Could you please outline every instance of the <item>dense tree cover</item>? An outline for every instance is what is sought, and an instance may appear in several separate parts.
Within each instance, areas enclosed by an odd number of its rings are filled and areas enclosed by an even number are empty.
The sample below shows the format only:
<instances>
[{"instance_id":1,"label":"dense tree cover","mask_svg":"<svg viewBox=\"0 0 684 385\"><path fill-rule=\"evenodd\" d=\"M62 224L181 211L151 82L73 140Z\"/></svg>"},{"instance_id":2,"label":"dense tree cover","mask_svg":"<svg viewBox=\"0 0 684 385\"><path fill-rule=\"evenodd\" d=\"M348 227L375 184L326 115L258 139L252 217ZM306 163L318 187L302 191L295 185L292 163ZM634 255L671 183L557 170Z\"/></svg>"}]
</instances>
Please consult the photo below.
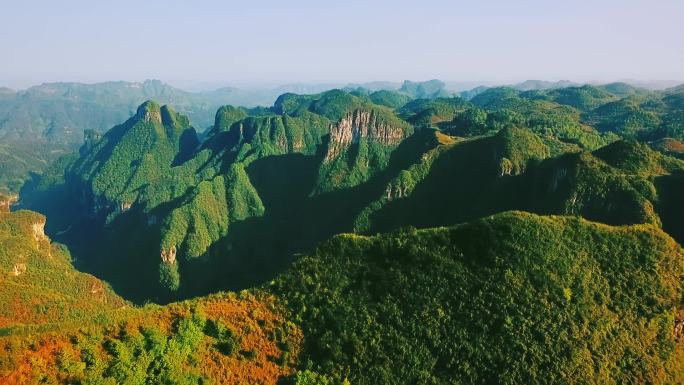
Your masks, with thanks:
<instances>
[{"instance_id":1,"label":"dense tree cover","mask_svg":"<svg viewBox=\"0 0 684 385\"><path fill-rule=\"evenodd\" d=\"M334 142L344 135L337 135L334 139L332 132L326 155L320 167L317 193L353 187L365 182L388 166L392 152L401 141L413 133L412 127L405 122L399 119L386 109L378 107L363 109L358 109L348 115L339 123L335 131L338 132L346 128L345 124L353 125L349 144ZM369 117L364 122L364 116Z\"/></svg>"},{"instance_id":2,"label":"dense tree cover","mask_svg":"<svg viewBox=\"0 0 684 385\"><path fill-rule=\"evenodd\" d=\"M93 129L100 132L123 120L134 111L138 103L150 98L173 105L178 111L187 114L200 133L209 125L217 107L225 102L236 102L243 105L266 104L277 96L271 91L247 91L230 88L209 92L195 93L184 92L157 81L147 81L143 83L112 82L90 85L71 83L48 84L17 92L9 90L3 92L0 102L0 116L4 122L0 127L0 136L8 147L4 153L0 147L0 188L17 191L30 172L42 172L47 164L65 152L74 149L84 130ZM579 143L584 147L594 149L608 142L595 139L590 126L609 131L620 131L622 135L638 134L649 140L671 137L681 138L681 124L682 96L681 87L659 92L646 91L623 83L614 83L597 86L576 86L568 82L553 82L529 81L510 87L487 88L482 87L463 94L491 112L500 101L513 98L541 101L570 106L583 114L581 131L574 127L568 129L567 118L554 117L545 120L544 126L555 125L548 122L560 119L565 127L559 135L557 127L552 127L554 135ZM223 123L214 122L214 127L226 129L233 122L247 115L290 114L319 108L318 112L336 121L344 108L335 112L335 105L354 103L357 107L369 103L399 109L413 98L435 101L434 109L422 108L404 116L405 108L401 114L418 128L435 125L441 127L454 118L455 112L464 111L463 105L455 111L439 100L449 96L439 81L406 82L400 90L393 92L395 85L382 83L364 85L347 94L341 91L336 95L327 93L309 96L284 94L272 109L223 107ZM594 112L609 102L618 102L622 99L650 99L645 103L619 103ZM489 130L501 129L501 119L489 117L499 123L490 125ZM527 111L512 108L513 111L527 115ZM549 107L544 107L541 114L549 114ZM318 106L311 107L310 103L318 99ZM204 136L212 136L213 132L207 132Z\"/></svg>"},{"instance_id":3,"label":"dense tree cover","mask_svg":"<svg viewBox=\"0 0 684 385\"><path fill-rule=\"evenodd\" d=\"M597 86L597 88L604 90L620 98L640 94L648 94L650 91L622 82L615 82Z\"/></svg>"},{"instance_id":4,"label":"dense tree cover","mask_svg":"<svg viewBox=\"0 0 684 385\"><path fill-rule=\"evenodd\" d=\"M216 115L216 125L204 142L198 146L197 137L187 118L153 102L142 104L135 115L100 138L87 139L77 160L65 166L65 176L47 184L53 172L25 188L26 206L46 211L71 210L70 215L58 214L49 229L59 232L77 225L75 232L88 231L93 237L75 248L87 255L102 253L116 255L84 262L116 284L130 281L125 266L136 261L140 268L141 279L134 285L141 298L148 298L156 285L175 290L180 287L186 264L209 253L213 245L222 242L229 234L230 223L245 221L265 214L265 207L260 196L265 192L256 190L248 173L250 165L258 160L295 153L317 159L327 146L340 153L331 155L320 167L317 187L308 185L309 191L329 191L359 185L389 165L390 155L397 143L379 136L398 129L398 141L411 134L411 126L394 115L389 108L372 104L368 99L335 90L321 95L282 97L274 109L285 108L288 99L298 106L286 114L264 113L248 116L246 110L230 107L221 108ZM370 117L363 135L348 142L331 142L326 137L334 123L333 117L367 113ZM45 185L59 186L62 201L54 193L51 200L41 199L51 189ZM168 265L167 256L171 256L176 265ZM73 242L68 233L63 241ZM156 262L150 255L160 256Z\"/></svg>"},{"instance_id":5,"label":"dense tree cover","mask_svg":"<svg viewBox=\"0 0 684 385\"><path fill-rule=\"evenodd\" d=\"M46 220L43 215L31 211L4 212L0 211L0 335L23 325L42 325L59 322L76 321L84 317L97 317L127 303L114 294L107 284L90 275L79 272L73 268L69 251L63 245L51 243L42 230Z\"/></svg>"},{"instance_id":6,"label":"dense tree cover","mask_svg":"<svg viewBox=\"0 0 684 385\"><path fill-rule=\"evenodd\" d=\"M489 131L495 131L508 126L525 126L545 137L576 145L588 149L594 149L618 139L617 135L609 134L602 134L592 127L585 124L581 117L581 112L569 105L561 104L550 98L542 98L537 95L543 92L554 92L566 89L521 93L513 88L494 88L483 92L470 101L480 108L480 117L475 116L473 111L467 111L461 116L456 116L448 130L458 135L477 135ZM482 123L484 117L482 110L488 114ZM472 121L475 117L480 121Z\"/></svg>"},{"instance_id":7,"label":"dense tree cover","mask_svg":"<svg viewBox=\"0 0 684 385\"><path fill-rule=\"evenodd\" d=\"M175 384L179 385L194 384L252 383L274 384L294 372L302 338L301 331L292 323L285 320L281 306L275 303L272 297L243 293L239 295L221 294L197 300L160 307L150 306L120 310L104 319L82 316L78 325L54 324L50 329L34 334L14 332L0 336L0 381L6 385L41 384Z\"/></svg>"},{"instance_id":8,"label":"dense tree cover","mask_svg":"<svg viewBox=\"0 0 684 385\"><path fill-rule=\"evenodd\" d=\"M565 105L569 105L582 111L587 111L609 102L616 100L618 96L608 90L616 91L625 96L626 90L615 84L611 84L600 88L588 85L577 87L573 87L561 88L544 91L531 91L523 96L533 99L540 99L552 101Z\"/></svg>"},{"instance_id":9,"label":"dense tree cover","mask_svg":"<svg viewBox=\"0 0 684 385\"><path fill-rule=\"evenodd\" d=\"M72 265L68 250L63 245L51 243L41 231L46 218L34 211L0 212L0 384L161 384L254 383L275 384L278 379L291 373L299 351L301 331L284 318L284 310L272 296L261 293L224 293L162 307L154 305L135 307L112 292L107 284L92 276L76 271Z\"/></svg>"},{"instance_id":10,"label":"dense tree cover","mask_svg":"<svg viewBox=\"0 0 684 385\"><path fill-rule=\"evenodd\" d=\"M0 94L0 190L18 191L31 173L42 173L51 162L64 154L78 149L85 130L105 131L128 118L143 101L152 99L169 104L189 117L200 131L211 125L216 109L227 103L236 103L248 106L259 104L267 105L275 99L274 91L259 93L228 88L215 91L195 93L180 90L156 80L149 80L141 83L111 82L92 84L70 83L48 83L21 91L3 90Z\"/></svg>"},{"instance_id":11,"label":"dense tree cover","mask_svg":"<svg viewBox=\"0 0 684 385\"><path fill-rule=\"evenodd\" d=\"M684 158L684 143L681 141L670 137L666 137L661 139L650 142L649 141L649 145L656 150L662 153L675 157L680 158Z\"/></svg>"},{"instance_id":12,"label":"dense tree cover","mask_svg":"<svg viewBox=\"0 0 684 385\"><path fill-rule=\"evenodd\" d=\"M0 361L0 380L18 382L30 379L79 383L191 383L226 382L316 384L387 383L681 383L683 352L672 331L680 324L682 251L659 227L681 242L684 238L680 198L684 192L684 161L677 159L677 140L663 138L664 122L681 111L677 90L653 93L614 85L524 92L513 88L489 88L469 101L454 96L408 100L405 94L334 90L312 95L283 94L270 109L219 108L213 128L200 137L188 118L154 102L143 103L132 118L101 136L90 130L78 155L66 156L24 186L20 207L35 208L48 215L47 232L70 246L79 268L106 279L119 294L135 302L166 302L225 290L261 286L250 293L217 295L164 306L99 307L78 326L71 321L99 304L84 290L68 291L48 268L25 292L66 298L21 314L16 304L22 294L9 287L1 343L14 359ZM19 261L30 252L13 245L34 245L30 233L15 233L9 225L7 271L29 274L32 265ZM348 235L333 238L307 257L319 242L352 230L358 233L395 232L375 237ZM619 125L643 113L656 119L650 125ZM566 218L517 213L488 216L510 210L575 216ZM396 230L407 226L449 226L474 221L448 229ZM125 303L103 285L102 290L109 304ZM51 255L67 255L62 246L50 245ZM64 256L59 274L73 270ZM36 325L52 315L60 323ZM74 300L72 313L61 309ZM94 277L68 273L77 280Z\"/></svg>"},{"instance_id":13,"label":"dense tree cover","mask_svg":"<svg viewBox=\"0 0 684 385\"><path fill-rule=\"evenodd\" d=\"M586 149L595 149L616 139L616 135L647 140L660 139L666 137L679 138L683 94L675 89L659 92L643 90L621 83L614 83L601 86L583 86L521 92L513 88L502 87L483 90L469 101L490 113L503 111L520 114L514 117L515 124L524 125L540 133L556 137L564 141L578 144ZM468 112L462 117L454 119L453 132L457 134L473 135L488 130L501 129L495 124L496 119L483 127L481 117L475 122L468 120L475 118L474 112Z\"/></svg>"},{"instance_id":14,"label":"dense tree cover","mask_svg":"<svg viewBox=\"0 0 684 385\"><path fill-rule=\"evenodd\" d=\"M684 380L683 346L675 341L673 331L675 308L681 305L683 263L681 247L655 226L608 227L575 218L543 217L518 212L498 215L455 227L415 231L410 229L372 238L343 234L321 245L312 256L303 257L269 289L283 296L296 322L301 325L306 339L301 363L306 369L329 377L336 384L347 378L352 384L522 384L569 384L678 383Z\"/></svg>"},{"instance_id":15,"label":"dense tree cover","mask_svg":"<svg viewBox=\"0 0 684 385\"><path fill-rule=\"evenodd\" d=\"M398 92L386 90L381 90L369 94L369 98L373 103L395 109L401 107L413 99L409 96Z\"/></svg>"},{"instance_id":16,"label":"dense tree cover","mask_svg":"<svg viewBox=\"0 0 684 385\"><path fill-rule=\"evenodd\" d=\"M103 305L92 295L78 295L77 307L98 305L97 311L65 313L34 333L25 334L33 324L43 322L38 315L11 311L1 338L0 380L5 384L39 383L128 384L159 383L177 384L198 383L388 384L413 383L621 383L630 382L675 383L682 382L684 347L676 341L673 327L682 292L683 250L656 226L609 227L570 217L542 217L514 211L451 228L421 230L407 229L376 237L341 235L323 244L312 255L300 258L287 272L256 293L220 294L166 306L120 307L121 299ZM0 218L5 239L32 243L36 241L27 226L43 216L19 211ZM40 294L58 288L59 282L43 271L31 280Z\"/></svg>"},{"instance_id":17,"label":"dense tree cover","mask_svg":"<svg viewBox=\"0 0 684 385\"><path fill-rule=\"evenodd\" d=\"M617 101L608 103L597 108L589 114L588 120L600 130L617 132L623 135L634 137L645 132L651 131L655 129L660 125L661 121L658 114L645 106L648 101L632 98L627 98Z\"/></svg>"},{"instance_id":18,"label":"dense tree cover","mask_svg":"<svg viewBox=\"0 0 684 385\"><path fill-rule=\"evenodd\" d=\"M137 200L143 186L162 183L168 169L178 157L183 157L184 153L194 150L197 145L197 137L187 118L177 114L167 106L161 107L153 102L146 102L138 108L136 115L121 125L114 127L98 141L74 164L74 176L80 179L80 183L86 184L90 194L96 199L101 198L107 201L123 204L132 204ZM167 195L161 199L172 198ZM155 199L151 196L147 199Z\"/></svg>"},{"instance_id":19,"label":"dense tree cover","mask_svg":"<svg viewBox=\"0 0 684 385\"><path fill-rule=\"evenodd\" d=\"M0 192L18 192L24 183L29 179L31 174L41 172L53 161L62 155L70 152L74 149L70 146L59 144L53 144L37 138L26 140L10 140L0 139Z\"/></svg>"},{"instance_id":20,"label":"dense tree cover","mask_svg":"<svg viewBox=\"0 0 684 385\"><path fill-rule=\"evenodd\" d=\"M659 223L657 212L659 191L653 180L684 171L684 163L674 158L663 155L633 141L617 142L594 152L574 152L553 156L550 147L536 135L525 129L505 129L494 136L460 141L442 146L423 158L421 164L412 166L386 185L388 194L369 204L358 215L355 224L357 230L390 230L402 225L426 227L437 225L450 225L507 210L523 210L546 214L566 214L581 215L592 220L613 224Z\"/></svg>"},{"instance_id":21,"label":"dense tree cover","mask_svg":"<svg viewBox=\"0 0 684 385\"><path fill-rule=\"evenodd\" d=\"M65 177L52 177L52 171L26 186L24 206L47 212L54 220L47 228L84 258L83 267L106 278L130 299L163 301L204 293L220 288L240 289L271 278L291 260L293 253L309 250L318 242L339 232L389 230L404 225L432 226L453 224L506 210L519 209L541 213L574 214L611 224L659 223L658 193L652 179L678 171L682 165L671 158L659 158L644 146L609 147L592 155L588 152L620 138L612 132L602 133L584 123L582 111L552 100L559 90L538 91L542 96L505 87L486 90L469 102L459 97L412 100L395 110L374 103L371 93L335 90L313 95L283 94L268 112L225 106L216 112L215 125L200 144L187 118L153 102L142 104L135 116L101 137L88 137L78 160L65 166ZM568 95L605 95L608 91L579 87L564 91ZM635 93L623 100L642 100L645 107L653 97ZM138 267L133 285L126 267L134 262ZM75 235L85 231L90 234L86 242ZM86 255L106 254L95 260ZM636 164L639 158L651 166ZM647 108L663 108L657 103Z\"/></svg>"},{"instance_id":22,"label":"dense tree cover","mask_svg":"<svg viewBox=\"0 0 684 385\"><path fill-rule=\"evenodd\" d=\"M405 81L398 91L409 95L414 98L432 98L449 96L449 92L445 88L445 83L437 79L434 79L422 82Z\"/></svg>"},{"instance_id":23,"label":"dense tree cover","mask_svg":"<svg viewBox=\"0 0 684 385\"><path fill-rule=\"evenodd\" d=\"M436 125L442 122L451 120L456 114L465 110L470 104L460 97L445 98L441 97L433 99L416 99L406 104L397 110L398 114L403 117L412 124L418 128L429 127Z\"/></svg>"}]
</instances>

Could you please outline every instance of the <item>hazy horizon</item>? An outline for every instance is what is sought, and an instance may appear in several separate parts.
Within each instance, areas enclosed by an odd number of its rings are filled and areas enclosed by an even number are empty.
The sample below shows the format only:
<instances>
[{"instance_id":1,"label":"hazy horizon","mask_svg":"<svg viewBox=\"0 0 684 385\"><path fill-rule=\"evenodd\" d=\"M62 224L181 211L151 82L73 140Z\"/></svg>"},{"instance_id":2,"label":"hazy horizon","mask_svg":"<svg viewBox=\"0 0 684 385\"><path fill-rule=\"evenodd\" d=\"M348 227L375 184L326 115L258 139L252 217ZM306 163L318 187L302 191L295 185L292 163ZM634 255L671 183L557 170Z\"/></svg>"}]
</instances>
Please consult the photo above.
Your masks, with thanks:
<instances>
[{"instance_id":1,"label":"hazy horizon","mask_svg":"<svg viewBox=\"0 0 684 385\"><path fill-rule=\"evenodd\" d=\"M288 82L240 82L208 81L183 84L176 84L160 79L111 79L98 81L60 80L46 81L21 87L10 87L0 83L0 88L7 88L16 92L21 92L34 87L51 84L66 84L70 83L92 85L121 82L128 83L143 83L147 81L158 81L184 91L196 93L214 91L224 88L234 88L249 91L271 91L281 89L292 89L298 86L325 89L340 88L350 86L361 86L374 83L392 83L398 90L404 81L423 82L438 80L446 84L445 89L457 92L471 90L480 86L490 87L507 86L515 86L528 81L536 81L553 83L568 82L572 85L601 85L613 83L626 83L641 88L653 90L662 90L684 84L684 80L674 79L629 79L595 80L547 79L527 79L507 81L467 80L421 79L388 80L356 81Z\"/></svg>"},{"instance_id":2,"label":"hazy horizon","mask_svg":"<svg viewBox=\"0 0 684 385\"><path fill-rule=\"evenodd\" d=\"M309 0L297 0L285 3L263 0L240 5L208 0L189 4L179 1L138 3L128 0L111 4L78 0L64 2L30 1L5 4L2 16L0 50L4 57L0 64L0 86L18 89L56 81L92 83L117 80L136 81L155 78L189 91L227 86L241 86L326 83L333 84L438 79L448 82L509 84L531 79L596 83L629 79L645 81L684 81L683 2L675 0L652 2L642 0L558 3L529 0L514 3L500 0L473 3L430 0L416 4L406 1L345 2L331 4Z\"/></svg>"}]
</instances>

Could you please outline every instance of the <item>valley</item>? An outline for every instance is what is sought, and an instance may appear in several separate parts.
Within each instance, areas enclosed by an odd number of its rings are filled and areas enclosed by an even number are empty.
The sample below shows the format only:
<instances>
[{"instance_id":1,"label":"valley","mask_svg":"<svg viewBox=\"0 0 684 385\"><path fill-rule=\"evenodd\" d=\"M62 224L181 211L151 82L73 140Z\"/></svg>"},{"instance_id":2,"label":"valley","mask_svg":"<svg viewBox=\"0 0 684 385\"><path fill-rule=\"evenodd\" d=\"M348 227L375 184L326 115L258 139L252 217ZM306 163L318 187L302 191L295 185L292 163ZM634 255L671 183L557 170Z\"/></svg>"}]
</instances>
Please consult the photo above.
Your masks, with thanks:
<instances>
[{"instance_id":1,"label":"valley","mask_svg":"<svg viewBox=\"0 0 684 385\"><path fill-rule=\"evenodd\" d=\"M20 186L18 201L0 212L3 314L0 318L0 344L8 354L0 363L2 383L89 383L447 384L519 384L679 383L684 381L683 228L679 198L684 192L684 149L683 90L679 87L654 92L622 83L598 85L561 85L548 88L483 87L455 96L435 82L407 83L396 89L372 90L361 87L329 90L314 94L282 93L270 107L219 106L209 129L198 127L200 120L169 102L145 101L107 130L85 130L79 151L66 151Z\"/></svg>"}]
</instances>

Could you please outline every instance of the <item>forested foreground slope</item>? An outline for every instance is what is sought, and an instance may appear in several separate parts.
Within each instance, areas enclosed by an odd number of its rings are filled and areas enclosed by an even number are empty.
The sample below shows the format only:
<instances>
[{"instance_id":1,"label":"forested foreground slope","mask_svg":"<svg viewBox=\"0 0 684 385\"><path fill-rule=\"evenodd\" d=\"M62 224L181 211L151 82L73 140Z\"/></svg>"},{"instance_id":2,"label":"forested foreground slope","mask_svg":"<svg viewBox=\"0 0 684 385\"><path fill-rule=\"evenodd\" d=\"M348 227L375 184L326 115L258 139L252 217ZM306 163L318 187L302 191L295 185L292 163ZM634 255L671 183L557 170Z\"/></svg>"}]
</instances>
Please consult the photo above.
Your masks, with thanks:
<instances>
[{"instance_id":1,"label":"forested foreground slope","mask_svg":"<svg viewBox=\"0 0 684 385\"><path fill-rule=\"evenodd\" d=\"M107 284L94 277L74 270L64 245L51 243L41 230L46 221L42 215L27 210L10 213L0 212L0 356L0 384L129 384L272 383L293 372L303 336L299 328L287 320L284 309L273 295L263 292L225 293L161 307L154 305L136 307L113 293Z\"/></svg>"},{"instance_id":2,"label":"forested foreground slope","mask_svg":"<svg viewBox=\"0 0 684 385\"><path fill-rule=\"evenodd\" d=\"M219 294L171 305L101 309L101 315L82 315L76 325L67 321L36 328L24 322L6 322L0 342L3 347L0 376L4 383L163 383L176 384L199 383L393 384L402 383L435 384L564 384L681 383L684 379L684 342L682 308L683 250L655 225L612 226L597 224L573 217L540 216L519 212L509 212L448 228L405 230L377 236L339 235L321 245L313 254L303 257L270 284L239 294ZM8 239L33 242L32 234L16 234ZM87 296L78 300L85 305L96 303L99 299ZM9 217L1 217L5 227Z\"/></svg>"}]
</instances>

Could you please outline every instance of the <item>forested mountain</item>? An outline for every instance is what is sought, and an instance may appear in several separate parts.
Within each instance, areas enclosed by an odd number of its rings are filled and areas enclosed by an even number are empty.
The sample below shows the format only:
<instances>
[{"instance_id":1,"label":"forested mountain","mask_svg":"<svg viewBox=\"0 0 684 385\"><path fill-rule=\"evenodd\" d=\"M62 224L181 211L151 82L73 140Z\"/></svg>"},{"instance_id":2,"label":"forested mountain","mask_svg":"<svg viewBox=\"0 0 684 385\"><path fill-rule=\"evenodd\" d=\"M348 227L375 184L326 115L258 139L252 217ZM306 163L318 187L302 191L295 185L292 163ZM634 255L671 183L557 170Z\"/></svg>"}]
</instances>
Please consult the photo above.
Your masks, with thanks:
<instances>
[{"instance_id":1,"label":"forested mountain","mask_svg":"<svg viewBox=\"0 0 684 385\"><path fill-rule=\"evenodd\" d=\"M269 293L222 294L162 307L154 305L135 307L115 294L107 284L92 276L76 271L71 264L71 258L65 246L50 241L43 232L45 217L34 212L20 211L11 213L0 212L0 333L0 383L8 385L49 383L120 384L166 383L185 384L211 380L220 383L275 383L279 378L290 374L301 344L302 331L284 318L284 311Z\"/></svg>"},{"instance_id":2,"label":"forested mountain","mask_svg":"<svg viewBox=\"0 0 684 385\"><path fill-rule=\"evenodd\" d=\"M282 93L270 108L219 107L214 113L213 126L200 135L192 117L166 103L146 101L105 133L89 129L78 152L61 158L22 187L18 207L47 215L46 234L69 247L76 267L105 281L127 302L125 312L108 309L86 321L87 331L46 329L28 339L14 319L7 323L5 344L29 362L35 352L18 341L58 341L59 348L45 350L47 378L76 382L193 383L231 381L308 384L356 384L679 383L684 381L683 228L681 197L684 193L683 94L678 88L652 92L618 83L598 86L495 87L480 91L469 100L445 94L443 82L406 83L399 90L337 89L314 94ZM0 379L32 378L19 361L0 366ZM10 231L14 243L31 237ZM38 215L25 212L5 214L5 221L20 215ZM102 346L92 359L86 351ZM240 295L211 293L244 290ZM162 368L152 363L166 356ZM110 291L111 301L124 301ZM141 305L150 301L169 305Z\"/></svg>"},{"instance_id":3,"label":"forested mountain","mask_svg":"<svg viewBox=\"0 0 684 385\"><path fill-rule=\"evenodd\" d=\"M164 306L120 307L114 302L100 303L103 294L92 289L77 304L97 307L97 311L79 315L77 325L67 320L34 328L35 319L4 319L0 342L4 356L0 377L4 384L47 383L215 383L370 384L426 383L503 384L598 384L640 381L659 384L681 383L682 375L684 313L673 310L681 306L682 248L655 225L612 227L570 217L544 217L512 211L450 228L420 230L410 229L379 236L340 235L322 244L313 254L301 258L275 281L248 292L214 295ZM32 233L6 233L6 229L34 213L0 214L1 242L34 242ZM5 285L12 285L21 275L6 278ZM59 281L49 281L41 290L51 289ZM35 262L30 261L24 273L34 269ZM51 257L35 253L44 260Z\"/></svg>"},{"instance_id":4,"label":"forested mountain","mask_svg":"<svg viewBox=\"0 0 684 385\"><path fill-rule=\"evenodd\" d=\"M450 225L507 210L524 210L545 214L572 214L609 224L661 223L659 212L671 211L660 197L672 193L664 190L680 188L673 182L684 168L684 163L634 140L661 137L660 117L676 113L679 94L648 94L654 107L644 112L655 117L636 132L623 129L621 115L604 110L623 111L635 96L619 97L603 89L584 86L528 93L506 88L489 89L468 102L459 98L416 99L394 110L385 103L390 96L334 90L312 95L282 94L270 109L220 108L203 142L186 117L165 106L146 101L132 118L102 135L87 136L78 158L68 159L25 187L22 196L24 206L48 213L55 220L47 227L69 242L70 234L92 233L88 242L75 241L85 255L115 254L81 263L142 300L192 295L219 288L240 288L264 281L287 265L293 253L310 250L315 244L339 232L356 231L365 232L386 231L408 225L424 227ZM127 265L137 262L139 279L131 280ZM606 124L588 125L603 114ZM258 236L270 242L253 242Z\"/></svg>"},{"instance_id":5,"label":"forested mountain","mask_svg":"<svg viewBox=\"0 0 684 385\"><path fill-rule=\"evenodd\" d=\"M123 121L136 111L137 106L149 99L171 106L188 117L199 133L213 125L215 112L221 105L232 104L250 108L271 105L278 96L286 92L309 93L313 90L324 90L332 87L327 85L299 84L284 85L274 88L251 88L245 89L226 87L211 91L189 92L176 88L157 80L147 80L143 82L109 82L92 84L74 83L47 83L20 91L15 91L8 88L0 88L0 191L17 192L31 172L40 173L55 159L77 149L83 139L84 131L91 130L100 133ZM389 103L392 109L402 105L412 97L426 97L445 93L443 83L434 80L426 82L405 82L400 95L395 91L400 85L387 82L373 82L347 86L347 89L357 89L368 92L387 90L391 95L380 92L375 96L380 105Z\"/></svg>"},{"instance_id":6,"label":"forested mountain","mask_svg":"<svg viewBox=\"0 0 684 385\"><path fill-rule=\"evenodd\" d=\"M123 82L112 82L93 84L71 83L49 83L16 92L6 89L0 93L0 190L18 191L30 172L42 172L50 162L62 155L76 150L82 141L85 129L102 133L116 124L128 118L138 105L148 99L152 99L171 104L189 116L200 131L211 125L217 107L229 103L237 103L248 106L260 104L269 105L276 95L272 95L229 88L200 93L192 93L181 90L156 80L149 80L141 83Z\"/></svg>"}]
</instances>

